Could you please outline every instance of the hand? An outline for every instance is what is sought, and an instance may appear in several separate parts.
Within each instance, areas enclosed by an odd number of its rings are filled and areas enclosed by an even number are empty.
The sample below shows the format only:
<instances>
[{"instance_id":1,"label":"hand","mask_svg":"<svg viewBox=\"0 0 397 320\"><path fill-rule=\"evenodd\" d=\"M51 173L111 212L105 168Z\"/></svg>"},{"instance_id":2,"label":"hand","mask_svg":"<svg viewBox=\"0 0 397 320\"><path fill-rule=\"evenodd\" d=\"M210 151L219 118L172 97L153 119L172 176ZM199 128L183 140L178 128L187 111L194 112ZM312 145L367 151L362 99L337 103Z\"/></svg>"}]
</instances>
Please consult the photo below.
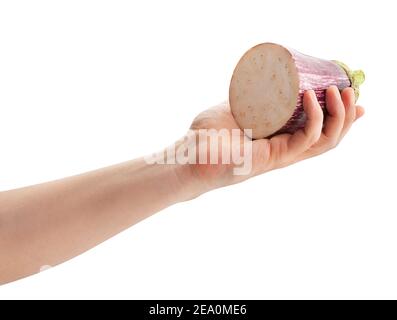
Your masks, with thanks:
<instances>
[{"instance_id":1,"label":"hand","mask_svg":"<svg viewBox=\"0 0 397 320\"><path fill-rule=\"evenodd\" d=\"M217 164L191 164L187 166L184 174L195 180L201 186L202 192L243 181L249 178L271 170L281 168L311 157L319 155L332 149L342 140L351 127L354 121L364 115L364 108L355 105L355 98L354 91L350 88L345 89L342 93L334 86L327 89L326 100L326 107L328 114L324 122L322 110L313 91L307 91L304 96L304 109L308 119L305 128L293 134L281 134L268 139L256 140L252 142L252 169L249 175L234 175L233 170L235 166L231 164L222 164L222 156L221 147L216 150L205 149L204 152L216 152L219 160ZM190 128L197 133L202 129L226 129L230 131L239 128L231 113L229 103L224 103L203 112L196 117ZM240 129L240 146L243 145L244 133ZM197 143L197 139L193 138L189 143ZM197 158L202 155L203 151L198 151ZM237 145L232 146L228 149L233 150Z\"/></svg>"}]
</instances>

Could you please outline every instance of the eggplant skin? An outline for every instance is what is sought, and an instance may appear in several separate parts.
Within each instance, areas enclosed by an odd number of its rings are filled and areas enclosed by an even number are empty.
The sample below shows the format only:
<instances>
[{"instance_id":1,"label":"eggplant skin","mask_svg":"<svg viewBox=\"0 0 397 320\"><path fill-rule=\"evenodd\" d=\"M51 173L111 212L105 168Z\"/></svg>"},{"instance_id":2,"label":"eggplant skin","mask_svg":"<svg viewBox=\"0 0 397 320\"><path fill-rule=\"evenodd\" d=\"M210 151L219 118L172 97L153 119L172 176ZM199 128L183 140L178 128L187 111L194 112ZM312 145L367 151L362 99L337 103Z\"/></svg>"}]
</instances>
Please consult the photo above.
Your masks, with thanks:
<instances>
[{"instance_id":1,"label":"eggplant skin","mask_svg":"<svg viewBox=\"0 0 397 320\"><path fill-rule=\"evenodd\" d=\"M287 133L291 134L304 127L306 122L306 117L303 106L303 96L305 91L310 90L314 90L320 105L326 113L326 89L335 84L340 90L350 87L352 84L347 73L337 62L325 60L305 55L292 49L288 49L293 57L298 72L299 80L299 93L295 111L292 116L288 121L275 135L280 134Z\"/></svg>"}]
</instances>

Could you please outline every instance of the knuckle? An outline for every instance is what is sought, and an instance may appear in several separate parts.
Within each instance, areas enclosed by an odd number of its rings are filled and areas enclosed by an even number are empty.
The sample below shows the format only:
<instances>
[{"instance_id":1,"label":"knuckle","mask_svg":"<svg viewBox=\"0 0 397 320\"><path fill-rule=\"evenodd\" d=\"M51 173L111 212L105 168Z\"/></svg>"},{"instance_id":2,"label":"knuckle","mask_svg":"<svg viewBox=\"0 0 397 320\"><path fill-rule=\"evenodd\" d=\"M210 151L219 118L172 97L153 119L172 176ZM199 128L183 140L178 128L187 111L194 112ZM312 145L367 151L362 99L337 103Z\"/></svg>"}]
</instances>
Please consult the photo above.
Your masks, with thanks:
<instances>
[{"instance_id":1,"label":"knuckle","mask_svg":"<svg viewBox=\"0 0 397 320\"><path fill-rule=\"evenodd\" d=\"M317 137L315 136L313 136L308 140L307 147L309 147L316 143L317 139Z\"/></svg>"},{"instance_id":2,"label":"knuckle","mask_svg":"<svg viewBox=\"0 0 397 320\"><path fill-rule=\"evenodd\" d=\"M310 146L317 142L320 137L321 133L322 132L317 133L319 132L314 132L308 136L307 141L308 146Z\"/></svg>"},{"instance_id":3,"label":"knuckle","mask_svg":"<svg viewBox=\"0 0 397 320\"><path fill-rule=\"evenodd\" d=\"M355 115L352 111L351 113L347 114L349 115L346 115L345 121L346 123L350 124L354 122L356 116Z\"/></svg>"},{"instance_id":4,"label":"knuckle","mask_svg":"<svg viewBox=\"0 0 397 320\"><path fill-rule=\"evenodd\" d=\"M332 149L336 148L339 142L340 141L336 138L332 138L329 143L329 148Z\"/></svg>"},{"instance_id":5,"label":"knuckle","mask_svg":"<svg viewBox=\"0 0 397 320\"><path fill-rule=\"evenodd\" d=\"M337 145L338 145L339 141L337 137L327 137L327 139L323 146L323 149L328 150L334 149Z\"/></svg>"},{"instance_id":6,"label":"knuckle","mask_svg":"<svg viewBox=\"0 0 397 320\"><path fill-rule=\"evenodd\" d=\"M346 114L344 106L342 103L340 105L339 103L335 109L334 114L335 119L339 121L344 121L346 117Z\"/></svg>"}]
</instances>

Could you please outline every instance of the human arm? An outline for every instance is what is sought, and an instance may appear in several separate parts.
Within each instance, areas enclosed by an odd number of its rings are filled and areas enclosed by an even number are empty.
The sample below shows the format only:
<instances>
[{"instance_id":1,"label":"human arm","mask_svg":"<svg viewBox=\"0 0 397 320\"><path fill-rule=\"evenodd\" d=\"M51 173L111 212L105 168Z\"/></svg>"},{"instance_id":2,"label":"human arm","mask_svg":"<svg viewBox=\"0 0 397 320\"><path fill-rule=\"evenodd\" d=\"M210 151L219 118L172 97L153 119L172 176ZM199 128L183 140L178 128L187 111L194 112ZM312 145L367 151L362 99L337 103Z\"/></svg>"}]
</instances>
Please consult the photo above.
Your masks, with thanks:
<instances>
[{"instance_id":1,"label":"human arm","mask_svg":"<svg viewBox=\"0 0 397 320\"><path fill-rule=\"evenodd\" d=\"M329 115L323 129L323 113L311 91L305 94L305 111L309 119L306 128L292 135L281 135L268 139L254 140L252 146L252 171L246 176L237 176L232 173L233 165L211 164L150 164L143 158L76 176L56 181L0 193L0 285L38 272L40 268L47 265L54 266L86 251L118 233L155 213L175 203L192 199L203 193L216 188L239 182L268 171L282 167L324 152L334 147L349 129L354 120L363 115L363 108L355 106L354 94L350 89L346 89L341 96L336 88L331 88L327 94L327 107ZM238 129L226 103L201 113L194 121L191 127L193 131L212 128Z\"/></svg>"}]
</instances>

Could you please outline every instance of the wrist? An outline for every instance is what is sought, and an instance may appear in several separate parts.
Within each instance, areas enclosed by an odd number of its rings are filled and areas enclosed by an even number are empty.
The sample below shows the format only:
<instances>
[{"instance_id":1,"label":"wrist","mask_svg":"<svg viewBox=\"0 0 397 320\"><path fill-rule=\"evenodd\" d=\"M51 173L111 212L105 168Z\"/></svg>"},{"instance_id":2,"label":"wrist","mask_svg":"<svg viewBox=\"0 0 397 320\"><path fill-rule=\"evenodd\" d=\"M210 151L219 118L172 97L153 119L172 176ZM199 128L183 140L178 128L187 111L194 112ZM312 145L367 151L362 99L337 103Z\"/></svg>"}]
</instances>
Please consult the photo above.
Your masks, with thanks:
<instances>
[{"instance_id":1,"label":"wrist","mask_svg":"<svg viewBox=\"0 0 397 320\"><path fill-rule=\"evenodd\" d=\"M180 159L175 155L176 150L181 146L182 142L180 139L173 146L143 158L147 165L153 166L153 172L159 171L158 178L162 181L158 185L169 195L171 203L184 202L193 199L209 190L199 177L188 161L179 161Z\"/></svg>"},{"instance_id":2,"label":"wrist","mask_svg":"<svg viewBox=\"0 0 397 320\"><path fill-rule=\"evenodd\" d=\"M175 177L177 186L180 191L180 202L191 200L210 190L197 176L193 169L192 170L192 165L188 164L177 164L173 166L173 173Z\"/></svg>"}]
</instances>

